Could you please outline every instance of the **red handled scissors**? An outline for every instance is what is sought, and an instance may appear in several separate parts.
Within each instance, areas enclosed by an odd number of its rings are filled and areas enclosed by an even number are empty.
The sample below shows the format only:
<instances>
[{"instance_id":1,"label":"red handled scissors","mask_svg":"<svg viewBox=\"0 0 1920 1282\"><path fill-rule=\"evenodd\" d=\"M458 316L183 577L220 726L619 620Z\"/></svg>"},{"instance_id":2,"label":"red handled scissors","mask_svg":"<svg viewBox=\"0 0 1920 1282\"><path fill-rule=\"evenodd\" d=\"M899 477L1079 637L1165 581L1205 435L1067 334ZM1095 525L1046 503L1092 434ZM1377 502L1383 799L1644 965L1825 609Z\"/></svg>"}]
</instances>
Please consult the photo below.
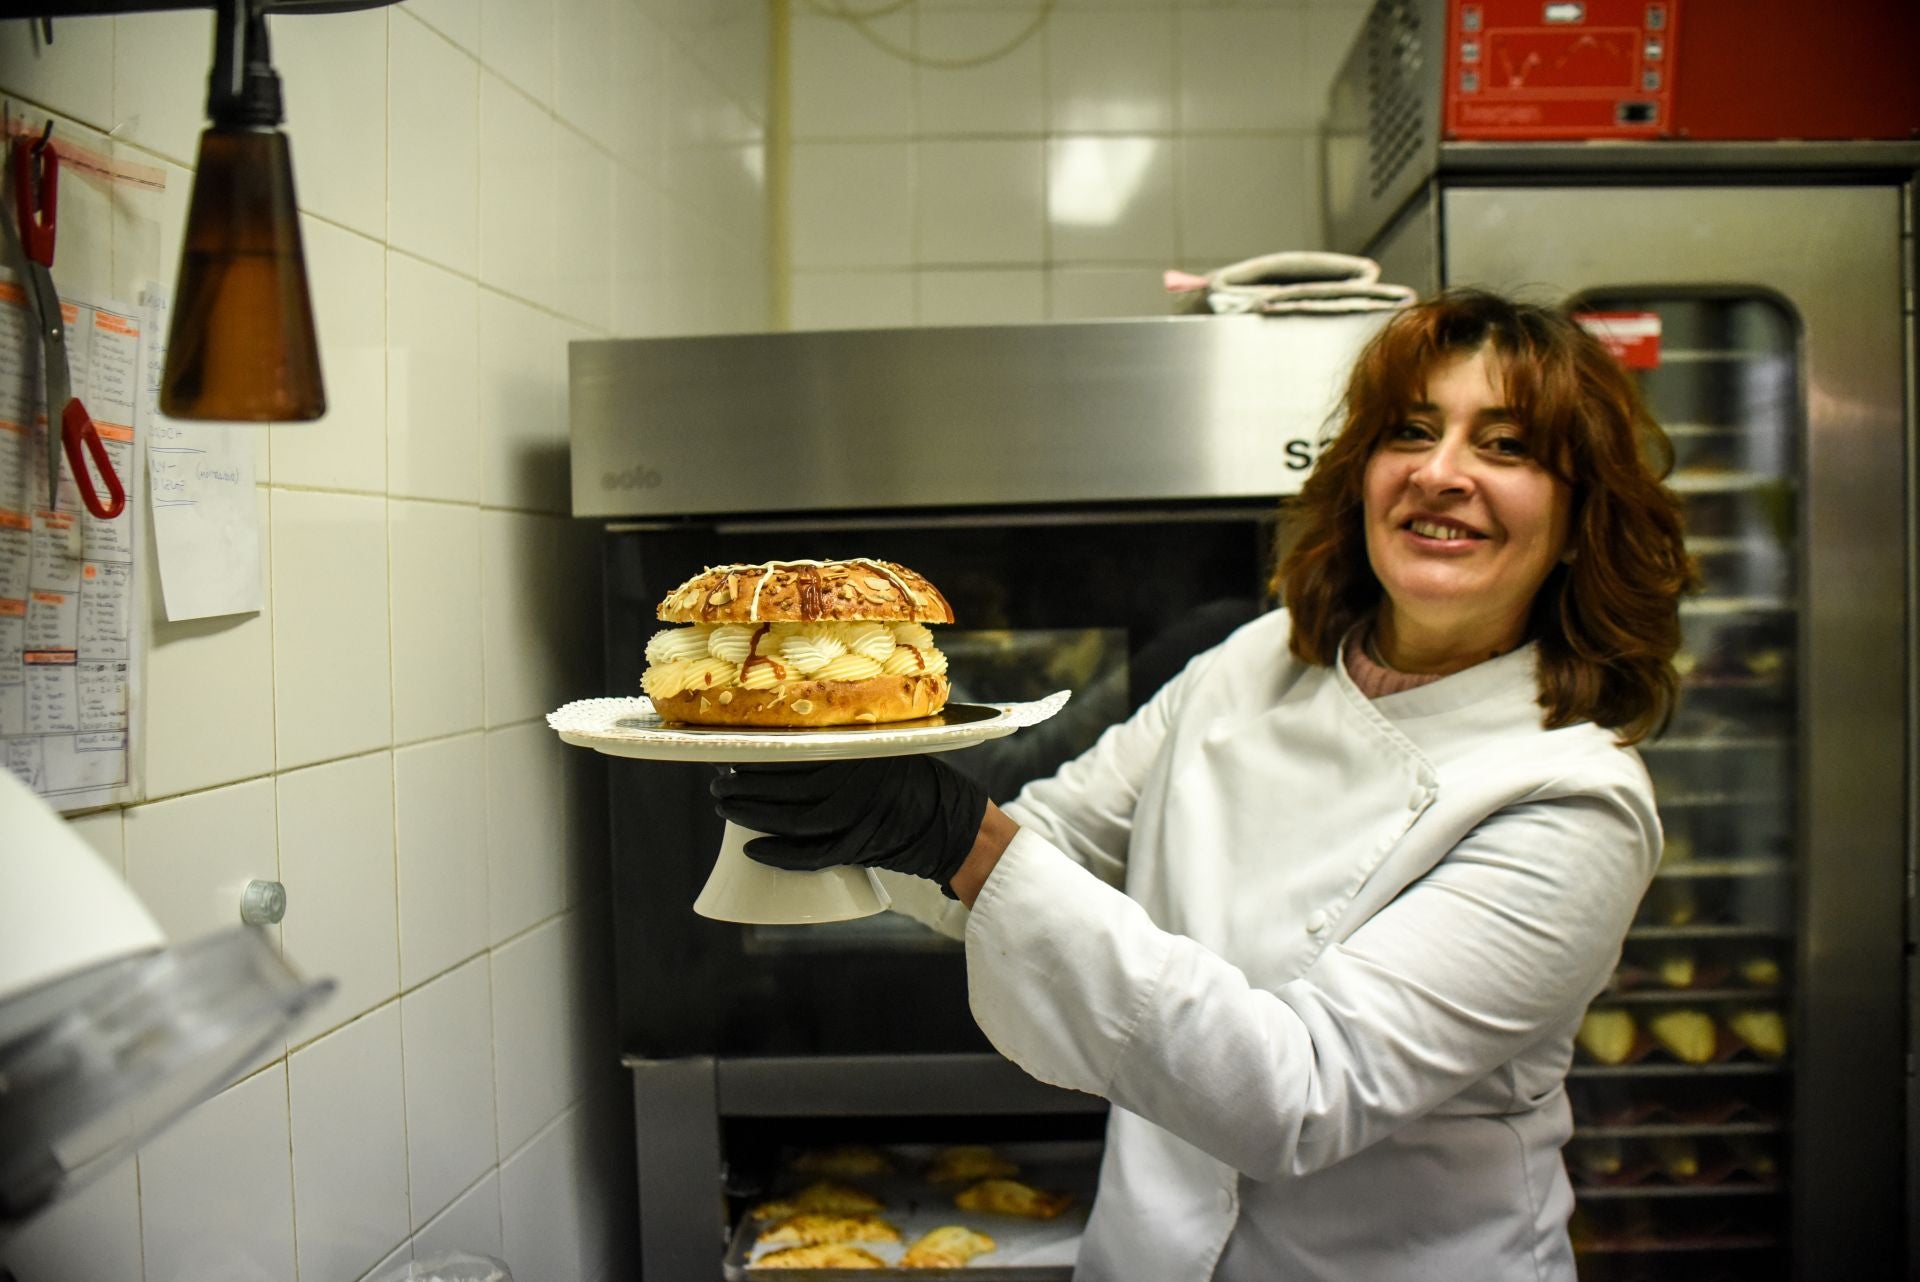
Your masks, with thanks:
<instances>
[{"instance_id":1,"label":"red handled scissors","mask_svg":"<svg viewBox=\"0 0 1920 1282\"><path fill-rule=\"evenodd\" d=\"M48 429L49 510L57 509L61 453L53 447L53 434L57 429L87 511L102 520L117 517L125 506L125 493L94 423L81 401L73 395L63 310L51 273L55 243L59 156L45 135L35 142L15 139L12 150L13 177L21 243L25 252L29 301L37 320L42 349ZM84 446L108 492L104 502L98 493L82 452Z\"/></svg>"}]
</instances>

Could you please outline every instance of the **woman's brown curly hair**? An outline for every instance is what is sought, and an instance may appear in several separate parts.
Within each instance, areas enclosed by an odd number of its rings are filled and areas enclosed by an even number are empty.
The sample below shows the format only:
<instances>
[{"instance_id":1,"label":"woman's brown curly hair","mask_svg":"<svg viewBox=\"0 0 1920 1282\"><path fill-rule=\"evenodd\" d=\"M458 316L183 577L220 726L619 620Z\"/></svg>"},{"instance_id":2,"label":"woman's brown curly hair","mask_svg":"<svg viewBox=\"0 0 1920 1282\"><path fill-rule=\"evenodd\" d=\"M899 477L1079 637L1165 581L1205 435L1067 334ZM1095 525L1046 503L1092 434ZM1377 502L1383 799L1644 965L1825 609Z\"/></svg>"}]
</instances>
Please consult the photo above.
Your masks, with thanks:
<instances>
[{"instance_id":1,"label":"woman's brown curly hair","mask_svg":"<svg viewBox=\"0 0 1920 1282\"><path fill-rule=\"evenodd\" d=\"M1345 391L1342 428L1325 448L1289 516L1297 535L1275 573L1273 586L1292 614L1291 650L1302 661L1329 666L1349 629L1377 607L1383 591L1368 559L1362 517L1364 475L1377 448L1422 398L1431 372L1449 359L1488 347L1501 358L1506 403L1525 431L1532 456L1571 489L1568 545L1574 559L1555 567L1534 597L1526 635L1539 644L1539 702L1549 729L1588 720L1619 732L1621 743L1633 744L1663 729L1672 713L1680 682L1672 660L1681 640L1677 601L1697 580L1684 546L1680 502L1661 482L1673 465L1672 445L1646 408L1635 381L1614 357L1564 311L1515 301L1483 291L1458 288L1396 314L1360 354Z\"/></svg>"}]
</instances>

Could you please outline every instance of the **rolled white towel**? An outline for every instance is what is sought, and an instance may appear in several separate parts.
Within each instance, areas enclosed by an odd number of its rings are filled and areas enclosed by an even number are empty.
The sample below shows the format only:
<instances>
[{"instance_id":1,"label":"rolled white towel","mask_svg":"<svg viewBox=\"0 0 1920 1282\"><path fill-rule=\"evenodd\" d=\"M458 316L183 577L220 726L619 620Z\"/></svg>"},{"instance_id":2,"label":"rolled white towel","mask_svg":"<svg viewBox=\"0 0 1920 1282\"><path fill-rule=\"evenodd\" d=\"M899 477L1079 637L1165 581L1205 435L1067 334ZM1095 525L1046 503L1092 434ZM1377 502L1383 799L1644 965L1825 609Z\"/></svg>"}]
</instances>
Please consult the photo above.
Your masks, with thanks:
<instances>
[{"instance_id":1,"label":"rolled white towel","mask_svg":"<svg viewBox=\"0 0 1920 1282\"><path fill-rule=\"evenodd\" d=\"M1330 313L1395 309L1411 304L1418 296L1412 288L1379 282L1379 263L1367 258L1321 251L1287 251L1259 256L1220 268L1204 277L1177 271L1165 272L1164 285L1169 292L1190 296L1185 310L1229 314L1256 312L1261 314Z\"/></svg>"}]
</instances>

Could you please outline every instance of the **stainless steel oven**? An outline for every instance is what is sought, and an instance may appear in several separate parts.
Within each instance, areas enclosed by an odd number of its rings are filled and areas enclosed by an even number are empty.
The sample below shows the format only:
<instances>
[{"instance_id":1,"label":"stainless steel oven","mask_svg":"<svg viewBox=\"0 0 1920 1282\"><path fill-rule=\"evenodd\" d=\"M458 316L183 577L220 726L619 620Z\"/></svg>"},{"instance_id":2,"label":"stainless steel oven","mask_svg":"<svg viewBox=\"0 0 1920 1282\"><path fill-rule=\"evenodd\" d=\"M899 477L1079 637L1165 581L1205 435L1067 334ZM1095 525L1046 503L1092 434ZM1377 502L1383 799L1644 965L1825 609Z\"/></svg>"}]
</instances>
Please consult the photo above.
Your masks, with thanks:
<instances>
[{"instance_id":1,"label":"stainless steel oven","mask_svg":"<svg viewBox=\"0 0 1920 1282\"><path fill-rule=\"evenodd\" d=\"M1354 354L1381 321L1379 315L1301 318L1209 317L997 328L763 335L574 343L571 354L574 510L604 523L606 694L636 693L659 600L704 565L796 558L885 557L925 573L951 600L958 622L940 634L958 699L1016 701L1071 688L1068 709L1047 724L949 757L1003 800L1092 744L1198 653L1265 608L1282 498L1298 488L1327 429ZM710 767L608 759L620 1040L634 1082L641 1255L647 1277L715 1276L728 1227L794 1148L833 1142L1098 1142L1104 1104L1033 1082L991 1050L969 1016L961 947L894 913L835 925L755 926L714 922L691 911L722 834L706 793Z\"/></svg>"}]
</instances>

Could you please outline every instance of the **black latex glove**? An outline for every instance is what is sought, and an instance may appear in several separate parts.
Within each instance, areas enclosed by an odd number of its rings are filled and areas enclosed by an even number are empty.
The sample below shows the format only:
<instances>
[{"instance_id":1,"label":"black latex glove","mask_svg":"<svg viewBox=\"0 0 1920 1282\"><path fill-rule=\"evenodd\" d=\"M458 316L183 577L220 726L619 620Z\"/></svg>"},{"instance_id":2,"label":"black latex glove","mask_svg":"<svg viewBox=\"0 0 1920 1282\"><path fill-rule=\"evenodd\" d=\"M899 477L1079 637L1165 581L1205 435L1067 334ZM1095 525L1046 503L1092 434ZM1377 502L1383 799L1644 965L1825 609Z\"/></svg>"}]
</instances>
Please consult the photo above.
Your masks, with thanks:
<instances>
[{"instance_id":1,"label":"black latex glove","mask_svg":"<svg viewBox=\"0 0 1920 1282\"><path fill-rule=\"evenodd\" d=\"M928 754L798 764L747 764L724 768L709 787L719 815L737 825L768 835L747 842L746 853L758 861L781 869L810 871L847 864L884 868L933 880L944 889L966 859L985 817L989 797L981 786Z\"/></svg>"}]
</instances>

